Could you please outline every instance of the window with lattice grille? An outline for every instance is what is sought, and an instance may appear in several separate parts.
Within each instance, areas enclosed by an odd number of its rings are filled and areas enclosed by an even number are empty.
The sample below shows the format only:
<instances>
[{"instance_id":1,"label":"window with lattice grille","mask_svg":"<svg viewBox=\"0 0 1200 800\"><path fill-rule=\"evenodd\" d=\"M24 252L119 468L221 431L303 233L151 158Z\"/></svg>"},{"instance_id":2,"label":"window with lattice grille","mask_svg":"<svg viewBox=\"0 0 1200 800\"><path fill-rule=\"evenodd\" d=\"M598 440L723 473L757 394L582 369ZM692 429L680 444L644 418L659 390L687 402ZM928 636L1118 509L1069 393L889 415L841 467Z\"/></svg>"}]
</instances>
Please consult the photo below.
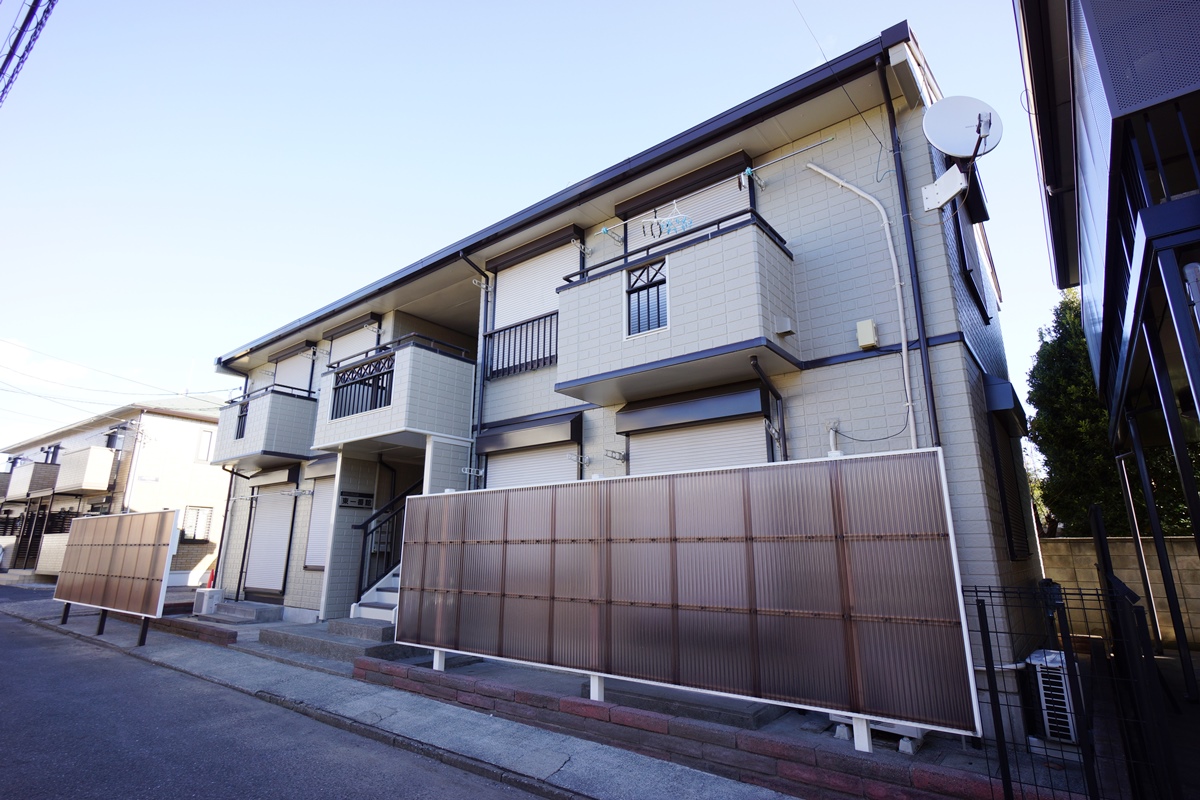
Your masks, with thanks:
<instances>
[{"instance_id":1,"label":"window with lattice grille","mask_svg":"<svg viewBox=\"0 0 1200 800\"><path fill-rule=\"evenodd\" d=\"M627 271L628 335L634 335L665 327L667 323L667 281L666 262L662 261Z\"/></svg>"}]
</instances>

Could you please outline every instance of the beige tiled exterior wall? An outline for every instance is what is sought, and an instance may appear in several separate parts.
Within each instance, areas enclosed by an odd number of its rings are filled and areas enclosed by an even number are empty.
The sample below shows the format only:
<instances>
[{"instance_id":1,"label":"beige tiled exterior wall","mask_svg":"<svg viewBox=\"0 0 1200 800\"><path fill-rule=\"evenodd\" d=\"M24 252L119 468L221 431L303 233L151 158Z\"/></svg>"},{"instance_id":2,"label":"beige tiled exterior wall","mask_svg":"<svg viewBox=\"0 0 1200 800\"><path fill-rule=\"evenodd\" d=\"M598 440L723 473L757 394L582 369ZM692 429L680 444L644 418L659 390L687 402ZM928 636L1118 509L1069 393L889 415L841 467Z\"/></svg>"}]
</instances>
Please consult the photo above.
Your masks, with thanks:
<instances>
[{"instance_id":1,"label":"beige tiled exterior wall","mask_svg":"<svg viewBox=\"0 0 1200 800\"><path fill-rule=\"evenodd\" d=\"M874 319L881 345L897 345L902 338L888 243L894 248L899 268L908 338L918 337L896 175L876 137L885 138L889 127L883 107L874 108L755 159L762 165L814 144L811 150L764 167L760 173L768 185L757 193L757 206L764 219L785 238L795 260L789 263L766 237L746 229L668 256L669 329L628 340L623 337L623 273L617 273L560 293L560 342L558 367L487 382L484 417L492 422L572 405L552 391L553 384L760 335L770 336L776 316L791 316L797 334L774 340L807 361L859 355L857 322ZM1009 561L994 468L983 383L984 372L1006 377L995 295L988 281L985 288L991 323L986 325L959 272L952 267L939 214L920 211L920 188L937 177L921 127L922 109L898 111L924 310L929 336L962 332L969 346L954 341L930 349L930 366L951 487L952 504L964 584L1031 584L1040 577L1040 560ZM785 397L791 459L822 457L829 449L829 424L837 419L840 431L863 442L840 437L837 446L849 455L909 448L901 357L898 353L866 357L779 375L772 379ZM584 413L584 453L593 460L584 472L608 477L624 474L624 465L604 456L604 450L624 450L624 439L613 431L614 408L591 409ZM909 371L918 447L933 443L919 350L911 350ZM809 161L874 196L885 207L889 227L869 202L806 167ZM975 247L974 235L966 227L967 247Z\"/></svg>"},{"instance_id":2,"label":"beige tiled exterior wall","mask_svg":"<svg viewBox=\"0 0 1200 800\"><path fill-rule=\"evenodd\" d=\"M470 436L474 372L474 364L417 347L404 347L396 351L391 405L386 407L334 420L330 419L332 395L333 373L326 373L321 380L322 390L317 414L316 449L334 449L339 444L395 433L407 430L465 438Z\"/></svg>"},{"instance_id":3,"label":"beige tiled exterior wall","mask_svg":"<svg viewBox=\"0 0 1200 800\"><path fill-rule=\"evenodd\" d=\"M214 457L214 462L223 463L264 452L303 457L311 455L318 403L311 399L288 394L272 392L252 399L249 404L243 438L235 438L240 403L227 405L221 411Z\"/></svg>"},{"instance_id":4,"label":"beige tiled exterior wall","mask_svg":"<svg viewBox=\"0 0 1200 800\"><path fill-rule=\"evenodd\" d=\"M330 552L323 578L322 590L324 595L320 609L320 618L325 619L347 617L350 612L350 606L358 600L357 584L362 542L362 532L351 527L363 521L370 515L372 509L337 508L331 533ZM378 465L374 462L350 458L340 455L336 491L373 492L376 486Z\"/></svg>"}]
</instances>

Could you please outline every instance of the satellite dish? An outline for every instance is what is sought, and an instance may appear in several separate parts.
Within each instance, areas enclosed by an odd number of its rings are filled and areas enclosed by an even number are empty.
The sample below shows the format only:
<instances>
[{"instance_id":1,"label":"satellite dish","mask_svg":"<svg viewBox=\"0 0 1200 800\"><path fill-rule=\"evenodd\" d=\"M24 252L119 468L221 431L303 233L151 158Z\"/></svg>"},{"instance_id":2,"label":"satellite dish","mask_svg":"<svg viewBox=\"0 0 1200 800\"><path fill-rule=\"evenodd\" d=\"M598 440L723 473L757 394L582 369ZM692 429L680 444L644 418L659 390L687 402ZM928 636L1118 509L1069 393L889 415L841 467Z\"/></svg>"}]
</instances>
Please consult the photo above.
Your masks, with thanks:
<instances>
[{"instance_id":1,"label":"satellite dish","mask_svg":"<svg viewBox=\"0 0 1200 800\"><path fill-rule=\"evenodd\" d=\"M980 100L965 96L950 96L935 103L927 109L922 124L925 136L934 147L945 154L958 159L969 159L983 155L994 149L1001 140L1003 128L999 115L988 105Z\"/></svg>"}]
</instances>

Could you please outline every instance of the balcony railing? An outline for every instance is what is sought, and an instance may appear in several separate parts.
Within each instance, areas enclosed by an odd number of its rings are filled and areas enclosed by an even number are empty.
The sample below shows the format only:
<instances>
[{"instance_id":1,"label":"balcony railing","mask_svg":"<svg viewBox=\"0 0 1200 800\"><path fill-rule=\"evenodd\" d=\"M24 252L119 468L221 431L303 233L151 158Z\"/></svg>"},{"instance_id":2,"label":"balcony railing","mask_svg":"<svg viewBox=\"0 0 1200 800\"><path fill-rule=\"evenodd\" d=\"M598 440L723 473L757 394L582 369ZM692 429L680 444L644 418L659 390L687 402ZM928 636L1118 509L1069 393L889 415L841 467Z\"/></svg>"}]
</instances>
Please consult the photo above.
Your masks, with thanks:
<instances>
[{"instance_id":1,"label":"balcony railing","mask_svg":"<svg viewBox=\"0 0 1200 800\"><path fill-rule=\"evenodd\" d=\"M632 248L618 256L585 267L577 272L564 276L563 280L569 284L594 279L648 260L666 255L750 226L756 226L783 251L789 258L793 257L784 238L754 209L742 209L709 221L691 225L678 233L664 236L636 249Z\"/></svg>"},{"instance_id":2,"label":"balcony railing","mask_svg":"<svg viewBox=\"0 0 1200 800\"><path fill-rule=\"evenodd\" d=\"M406 347L416 347L461 358L467 358L469 353L466 349L418 334L409 334L401 338L380 346L357 353L330 365L335 372L332 396L330 419L337 419L390 406L392 398L393 376L396 350Z\"/></svg>"},{"instance_id":3,"label":"balcony railing","mask_svg":"<svg viewBox=\"0 0 1200 800\"><path fill-rule=\"evenodd\" d=\"M551 313L486 333L485 379L489 379L531 371L557 363L558 349L558 312Z\"/></svg>"}]
</instances>

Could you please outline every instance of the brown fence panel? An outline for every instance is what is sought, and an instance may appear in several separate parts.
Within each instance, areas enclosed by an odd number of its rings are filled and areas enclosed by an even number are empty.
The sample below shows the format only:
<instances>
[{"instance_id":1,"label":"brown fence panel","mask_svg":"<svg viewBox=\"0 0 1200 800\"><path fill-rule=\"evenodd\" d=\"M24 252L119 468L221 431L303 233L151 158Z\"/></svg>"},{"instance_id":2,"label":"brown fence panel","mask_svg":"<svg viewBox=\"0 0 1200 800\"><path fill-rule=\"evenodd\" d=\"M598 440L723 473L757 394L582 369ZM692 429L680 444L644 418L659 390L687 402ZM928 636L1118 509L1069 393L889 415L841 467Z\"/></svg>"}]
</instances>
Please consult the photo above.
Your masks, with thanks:
<instances>
[{"instance_id":1,"label":"brown fence panel","mask_svg":"<svg viewBox=\"0 0 1200 800\"><path fill-rule=\"evenodd\" d=\"M56 600L149 617L161 616L171 558L177 541L179 520L177 510L145 513L76 518L72 523L55 592Z\"/></svg>"},{"instance_id":2,"label":"brown fence panel","mask_svg":"<svg viewBox=\"0 0 1200 800\"><path fill-rule=\"evenodd\" d=\"M926 451L410 498L401 576L398 641L960 731L977 731L976 711L940 451Z\"/></svg>"}]
</instances>

